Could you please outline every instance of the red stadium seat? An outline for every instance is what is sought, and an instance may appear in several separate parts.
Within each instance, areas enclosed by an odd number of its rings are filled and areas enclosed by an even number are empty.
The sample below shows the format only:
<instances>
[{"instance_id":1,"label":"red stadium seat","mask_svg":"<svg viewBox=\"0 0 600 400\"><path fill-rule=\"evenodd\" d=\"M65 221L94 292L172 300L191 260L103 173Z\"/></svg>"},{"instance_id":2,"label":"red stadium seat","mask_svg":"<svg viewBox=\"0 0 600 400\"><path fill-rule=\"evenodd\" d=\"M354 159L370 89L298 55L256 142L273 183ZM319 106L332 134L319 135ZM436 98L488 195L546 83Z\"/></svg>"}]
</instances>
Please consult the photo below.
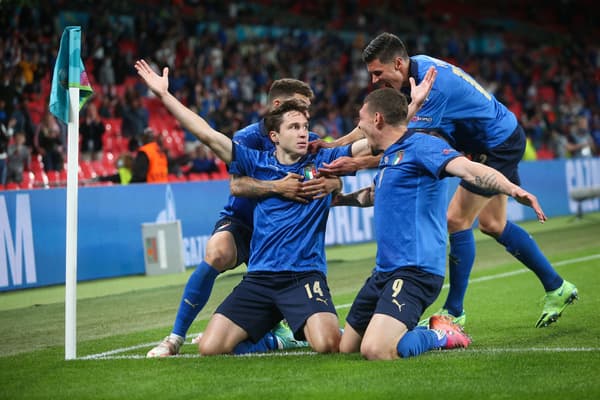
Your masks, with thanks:
<instances>
[{"instance_id":1,"label":"red stadium seat","mask_svg":"<svg viewBox=\"0 0 600 400\"><path fill-rule=\"evenodd\" d=\"M183 175L179 176L175 174L168 174L168 181L171 182L187 182L187 178Z\"/></svg>"},{"instance_id":2,"label":"red stadium seat","mask_svg":"<svg viewBox=\"0 0 600 400\"><path fill-rule=\"evenodd\" d=\"M48 181L48 185L51 187L55 187L60 186L62 185L61 181L60 172L58 171L48 171L47 176Z\"/></svg>"},{"instance_id":3,"label":"red stadium seat","mask_svg":"<svg viewBox=\"0 0 600 400\"><path fill-rule=\"evenodd\" d=\"M209 180L209 178L210 178L208 173L203 172L201 173L190 173L188 176L188 180L191 181L200 181Z\"/></svg>"},{"instance_id":4,"label":"red stadium seat","mask_svg":"<svg viewBox=\"0 0 600 400\"><path fill-rule=\"evenodd\" d=\"M23 174L23 180L20 185L19 185L21 189L32 189L34 186L34 173L30 171L25 171Z\"/></svg>"},{"instance_id":5,"label":"red stadium seat","mask_svg":"<svg viewBox=\"0 0 600 400\"><path fill-rule=\"evenodd\" d=\"M42 169L41 171L33 172L34 176L33 187L36 188L48 188L49 186L49 180L47 174Z\"/></svg>"},{"instance_id":6,"label":"red stadium seat","mask_svg":"<svg viewBox=\"0 0 600 400\"><path fill-rule=\"evenodd\" d=\"M97 175L92 166L90 161L84 161L82 160L79 164L79 179L82 181L88 181L96 177Z\"/></svg>"}]
</instances>

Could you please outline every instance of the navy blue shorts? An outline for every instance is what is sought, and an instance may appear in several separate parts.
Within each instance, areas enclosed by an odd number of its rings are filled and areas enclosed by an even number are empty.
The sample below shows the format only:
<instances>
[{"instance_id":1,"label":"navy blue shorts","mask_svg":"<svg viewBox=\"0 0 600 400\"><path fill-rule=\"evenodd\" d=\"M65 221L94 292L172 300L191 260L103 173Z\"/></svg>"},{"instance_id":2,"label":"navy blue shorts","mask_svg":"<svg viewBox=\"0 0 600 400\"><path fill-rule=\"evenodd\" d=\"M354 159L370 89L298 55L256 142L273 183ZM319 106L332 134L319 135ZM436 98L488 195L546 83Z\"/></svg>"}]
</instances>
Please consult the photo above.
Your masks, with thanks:
<instances>
[{"instance_id":1,"label":"navy blue shorts","mask_svg":"<svg viewBox=\"0 0 600 400\"><path fill-rule=\"evenodd\" d=\"M518 165L522 158L525 150L526 140L525 134L521 125L518 125L514 132L508 138L505 142L489 150L484 154L470 154L468 155L473 161L482 163L499 171L513 183L520 186L520 178L518 172ZM484 196L489 197L496 195L497 191L484 190L468 182L461 180L460 185L470 192Z\"/></svg>"},{"instance_id":2,"label":"navy blue shorts","mask_svg":"<svg viewBox=\"0 0 600 400\"><path fill-rule=\"evenodd\" d=\"M358 293L345 320L354 330L363 335L373 315L377 313L388 315L404 323L409 330L413 329L418 323L423 313L437 298L443 285L444 278L424 271L416 267L398 268L392 272L373 272Z\"/></svg>"},{"instance_id":3,"label":"navy blue shorts","mask_svg":"<svg viewBox=\"0 0 600 400\"><path fill-rule=\"evenodd\" d=\"M337 315L326 279L325 275L317 271L310 272L249 272L233 290L231 294L222 302L215 312L224 315L247 332L251 340L258 341L280 321L285 317L297 340L305 340L303 329L307 319L313 314L321 312L328 312Z\"/></svg>"},{"instance_id":4,"label":"navy blue shorts","mask_svg":"<svg viewBox=\"0 0 600 400\"><path fill-rule=\"evenodd\" d=\"M234 269L235 268L243 263L248 263L249 257L250 244L252 233L252 228L235 218L229 217L223 217L216 222L212 235L213 234L223 231L229 231L233 236L237 251L237 257Z\"/></svg>"}]
</instances>

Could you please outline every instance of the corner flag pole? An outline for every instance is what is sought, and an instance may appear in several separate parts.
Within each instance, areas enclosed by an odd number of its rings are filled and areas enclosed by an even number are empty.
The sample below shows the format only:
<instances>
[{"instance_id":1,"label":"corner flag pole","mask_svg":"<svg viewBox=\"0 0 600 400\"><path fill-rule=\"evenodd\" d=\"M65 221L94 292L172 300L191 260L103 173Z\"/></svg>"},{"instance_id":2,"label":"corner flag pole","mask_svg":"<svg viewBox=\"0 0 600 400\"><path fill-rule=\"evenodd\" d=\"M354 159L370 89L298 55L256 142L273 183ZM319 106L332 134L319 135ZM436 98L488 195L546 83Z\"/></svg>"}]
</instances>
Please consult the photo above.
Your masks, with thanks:
<instances>
[{"instance_id":1,"label":"corner flag pole","mask_svg":"<svg viewBox=\"0 0 600 400\"><path fill-rule=\"evenodd\" d=\"M65 298L65 360L76 359L76 347L77 341L76 337L77 275L77 239L78 195L78 163L79 123L79 100L80 88L69 85L68 91L69 97L69 109L67 163L66 238L66 263ZM80 32L70 32L70 49L80 46ZM71 62L69 68L69 83L74 82L80 83L78 71L72 71ZM72 73L77 75L72 81ZM77 59L81 53L77 50Z\"/></svg>"},{"instance_id":2,"label":"corner flag pole","mask_svg":"<svg viewBox=\"0 0 600 400\"><path fill-rule=\"evenodd\" d=\"M67 169L66 229L65 306L65 360L76 359L76 331L77 241L78 191L78 173L79 111L92 93L80 55L81 43L81 28L77 26L71 26L64 29L54 71L49 109L52 113L68 125Z\"/></svg>"}]
</instances>

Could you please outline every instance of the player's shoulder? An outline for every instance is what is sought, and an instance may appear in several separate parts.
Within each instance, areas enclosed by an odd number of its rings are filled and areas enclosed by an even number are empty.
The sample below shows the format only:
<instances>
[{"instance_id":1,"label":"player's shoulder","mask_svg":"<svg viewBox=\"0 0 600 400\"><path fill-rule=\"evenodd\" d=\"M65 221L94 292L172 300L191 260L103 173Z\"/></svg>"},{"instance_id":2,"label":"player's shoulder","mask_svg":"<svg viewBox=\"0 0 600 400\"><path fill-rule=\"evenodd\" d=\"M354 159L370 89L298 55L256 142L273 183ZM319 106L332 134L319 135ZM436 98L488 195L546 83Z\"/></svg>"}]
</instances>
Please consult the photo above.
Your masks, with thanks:
<instances>
[{"instance_id":1,"label":"player's shoulder","mask_svg":"<svg viewBox=\"0 0 600 400\"><path fill-rule=\"evenodd\" d=\"M240 139L251 136L260 135L262 130L261 131L261 126L260 122L256 122L256 123L251 124L237 131L233 134L234 139Z\"/></svg>"}]
</instances>

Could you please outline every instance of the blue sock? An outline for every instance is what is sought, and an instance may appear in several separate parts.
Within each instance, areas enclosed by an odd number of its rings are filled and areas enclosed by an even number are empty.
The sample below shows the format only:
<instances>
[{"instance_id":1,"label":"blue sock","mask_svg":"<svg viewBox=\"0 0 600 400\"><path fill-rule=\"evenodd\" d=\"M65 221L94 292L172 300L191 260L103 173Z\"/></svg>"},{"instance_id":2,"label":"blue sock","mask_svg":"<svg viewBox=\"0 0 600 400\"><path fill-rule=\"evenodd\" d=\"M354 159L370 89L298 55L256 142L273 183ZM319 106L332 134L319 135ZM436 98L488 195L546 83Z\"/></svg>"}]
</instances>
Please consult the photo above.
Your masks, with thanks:
<instances>
[{"instance_id":1,"label":"blue sock","mask_svg":"<svg viewBox=\"0 0 600 400\"><path fill-rule=\"evenodd\" d=\"M275 336L272 332L268 332L267 334L256 343L254 343L250 340L246 340L238 344L233 350L233 354L239 355L243 354L252 353L258 353L265 352L278 349L278 345L277 340Z\"/></svg>"},{"instance_id":2,"label":"blue sock","mask_svg":"<svg viewBox=\"0 0 600 400\"><path fill-rule=\"evenodd\" d=\"M543 254L534 240L526 231L519 226L509 221L508 221L504 230L497 241L504 246L506 250L537 275L547 292L558 288L562 285L563 280L558 274Z\"/></svg>"},{"instance_id":3,"label":"blue sock","mask_svg":"<svg viewBox=\"0 0 600 400\"><path fill-rule=\"evenodd\" d=\"M414 329L416 330L409 331L402 337L397 346L397 351L400 357L405 358L415 356L430 350L443 347L446 345L447 339L445 335L441 338L439 338L437 333L429 329Z\"/></svg>"},{"instance_id":4,"label":"blue sock","mask_svg":"<svg viewBox=\"0 0 600 400\"><path fill-rule=\"evenodd\" d=\"M172 333L176 334L184 338L189 328L196 317L208 301L216 278L220 273L203 260L198 266L189 278L184 290L182 298L176 317Z\"/></svg>"},{"instance_id":5,"label":"blue sock","mask_svg":"<svg viewBox=\"0 0 600 400\"><path fill-rule=\"evenodd\" d=\"M463 311L463 304L470 274L474 263L475 255L475 243L473 229L467 229L450 234L449 276L450 287L444 307L452 315L457 317L461 315Z\"/></svg>"}]
</instances>

